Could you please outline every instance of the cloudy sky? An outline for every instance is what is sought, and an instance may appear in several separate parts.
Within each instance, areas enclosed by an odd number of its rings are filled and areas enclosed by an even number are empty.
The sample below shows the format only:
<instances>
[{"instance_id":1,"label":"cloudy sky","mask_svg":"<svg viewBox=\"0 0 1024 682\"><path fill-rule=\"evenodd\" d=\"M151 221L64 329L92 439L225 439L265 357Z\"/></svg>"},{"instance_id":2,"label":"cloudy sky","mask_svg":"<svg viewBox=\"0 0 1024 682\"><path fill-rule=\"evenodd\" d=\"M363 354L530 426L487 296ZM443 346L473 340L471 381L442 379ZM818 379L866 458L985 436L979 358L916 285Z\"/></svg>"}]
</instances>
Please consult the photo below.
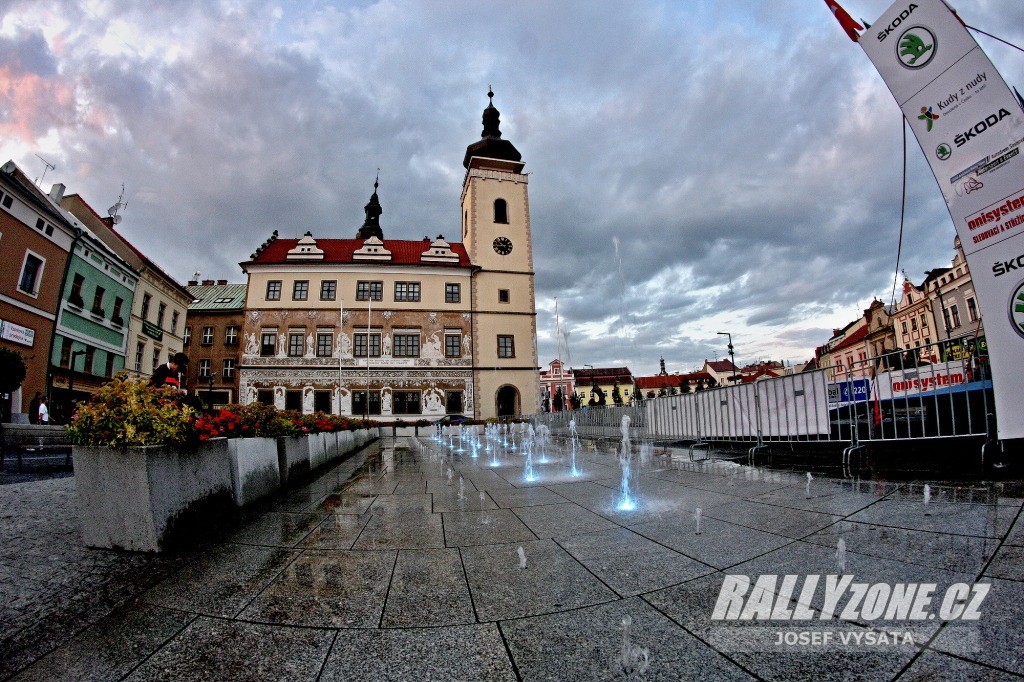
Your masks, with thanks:
<instances>
[{"instance_id":1,"label":"cloudy sky","mask_svg":"<svg viewBox=\"0 0 1024 682\"><path fill-rule=\"evenodd\" d=\"M731 332L739 364L759 359L807 360L835 327L854 319L874 296L889 302L896 262L902 168L900 112L860 48L848 39L820 0L565 1L265 2L258 0L69 1L0 0L0 160L13 159L33 178L43 174L42 157L56 166L41 183L63 182L103 213L125 188L124 234L183 283L197 270L204 277L244 281L238 264L270 234L354 237L379 166L385 237L459 236L463 150L479 138L488 85L493 85L505 135L521 152L531 176L540 362L555 358L555 299L573 365L627 365L637 373L654 373L663 355L669 371L685 371L726 352L720 331ZM907 217L901 266L918 283L926 269L949 265L954 229L922 153L910 137ZM967 24L1024 45L1024 3L1019 0L954 0ZM1024 86L1024 54L979 35L979 41L1011 85ZM874 22L891 0L844 0L851 15Z\"/></svg>"}]
</instances>

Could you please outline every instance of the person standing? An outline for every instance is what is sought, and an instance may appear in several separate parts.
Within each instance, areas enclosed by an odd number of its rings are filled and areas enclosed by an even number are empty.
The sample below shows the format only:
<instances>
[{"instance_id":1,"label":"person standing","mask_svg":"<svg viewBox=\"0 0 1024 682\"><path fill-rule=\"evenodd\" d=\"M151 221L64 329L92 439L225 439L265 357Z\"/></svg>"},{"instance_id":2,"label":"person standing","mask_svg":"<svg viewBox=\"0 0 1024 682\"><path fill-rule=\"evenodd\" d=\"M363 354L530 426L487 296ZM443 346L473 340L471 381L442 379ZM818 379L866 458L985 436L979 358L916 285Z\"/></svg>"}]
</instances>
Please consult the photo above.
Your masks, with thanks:
<instances>
[{"instance_id":1,"label":"person standing","mask_svg":"<svg viewBox=\"0 0 1024 682\"><path fill-rule=\"evenodd\" d=\"M37 423L41 425L45 425L49 423L49 416L47 404L47 399L44 395L39 398L39 403L37 419Z\"/></svg>"},{"instance_id":2,"label":"person standing","mask_svg":"<svg viewBox=\"0 0 1024 682\"><path fill-rule=\"evenodd\" d=\"M184 382L183 375L189 359L186 354L179 352L170 357L168 362L155 369L150 381L150 385L157 387L170 387L184 391Z\"/></svg>"}]
</instances>

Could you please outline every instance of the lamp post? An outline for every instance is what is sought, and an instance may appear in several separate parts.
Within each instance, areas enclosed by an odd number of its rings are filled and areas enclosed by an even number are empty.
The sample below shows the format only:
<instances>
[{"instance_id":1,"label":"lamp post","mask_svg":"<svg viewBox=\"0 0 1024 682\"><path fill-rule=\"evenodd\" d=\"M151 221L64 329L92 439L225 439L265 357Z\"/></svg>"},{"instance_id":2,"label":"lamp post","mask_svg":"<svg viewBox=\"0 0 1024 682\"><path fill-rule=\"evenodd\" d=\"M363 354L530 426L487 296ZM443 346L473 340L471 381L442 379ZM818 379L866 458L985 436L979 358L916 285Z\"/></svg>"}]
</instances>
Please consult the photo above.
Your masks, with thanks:
<instances>
[{"instance_id":1,"label":"lamp post","mask_svg":"<svg viewBox=\"0 0 1024 682\"><path fill-rule=\"evenodd\" d=\"M212 412L214 408L213 401L213 388L216 375L216 372L211 369L207 378L208 380L208 400L209 410Z\"/></svg>"},{"instance_id":2,"label":"lamp post","mask_svg":"<svg viewBox=\"0 0 1024 682\"><path fill-rule=\"evenodd\" d=\"M70 357L69 372L69 379L68 398L67 405L68 407L66 419L70 424L70 419L73 413L73 407L74 403L73 394L75 366L76 358L86 354L86 350L82 349L77 351L72 352Z\"/></svg>"},{"instance_id":3,"label":"lamp post","mask_svg":"<svg viewBox=\"0 0 1024 682\"><path fill-rule=\"evenodd\" d=\"M728 352L732 366L732 375L731 382L735 385L737 377L736 376L736 368L734 356L734 347L731 338L731 333L725 332L717 332L718 335L726 335L728 338L728 344L727 346Z\"/></svg>"}]
</instances>

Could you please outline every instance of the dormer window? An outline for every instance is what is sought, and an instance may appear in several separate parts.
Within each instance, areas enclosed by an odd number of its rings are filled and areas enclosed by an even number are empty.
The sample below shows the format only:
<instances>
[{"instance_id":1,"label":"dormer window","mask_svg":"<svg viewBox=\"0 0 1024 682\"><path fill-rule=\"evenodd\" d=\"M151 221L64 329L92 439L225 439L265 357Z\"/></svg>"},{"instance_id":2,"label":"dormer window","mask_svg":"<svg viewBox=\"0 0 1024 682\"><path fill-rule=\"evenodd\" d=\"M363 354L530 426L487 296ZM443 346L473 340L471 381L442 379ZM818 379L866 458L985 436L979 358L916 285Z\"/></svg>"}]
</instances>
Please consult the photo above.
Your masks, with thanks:
<instances>
[{"instance_id":1,"label":"dormer window","mask_svg":"<svg viewBox=\"0 0 1024 682\"><path fill-rule=\"evenodd\" d=\"M508 223L507 202L503 199L495 199L494 206L494 223Z\"/></svg>"}]
</instances>

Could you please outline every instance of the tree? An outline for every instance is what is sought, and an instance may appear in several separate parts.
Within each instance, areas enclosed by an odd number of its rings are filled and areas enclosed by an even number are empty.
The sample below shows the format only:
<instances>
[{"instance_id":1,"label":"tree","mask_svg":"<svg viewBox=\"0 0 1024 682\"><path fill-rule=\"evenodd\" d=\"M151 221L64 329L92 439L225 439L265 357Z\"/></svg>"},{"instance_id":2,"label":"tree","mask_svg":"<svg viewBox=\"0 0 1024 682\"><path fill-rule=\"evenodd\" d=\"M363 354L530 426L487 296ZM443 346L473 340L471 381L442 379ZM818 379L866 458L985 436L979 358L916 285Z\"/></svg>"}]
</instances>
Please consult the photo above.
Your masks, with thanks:
<instances>
[{"instance_id":1,"label":"tree","mask_svg":"<svg viewBox=\"0 0 1024 682\"><path fill-rule=\"evenodd\" d=\"M649 390L647 394L647 398L652 399L653 399L657 396L653 390Z\"/></svg>"},{"instance_id":2,"label":"tree","mask_svg":"<svg viewBox=\"0 0 1024 682\"><path fill-rule=\"evenodd\" d=\"M671 386L668 391L670 396L674 396L678 394L678 390L675 386Z\"/></svg>"},{"instance_id":3,"label":"tree","mask_svg":"<svg viewBox=\"0 0 1024 682\"><path fill-rule=\"evenodd\" d=\"M618 406L623 404L623 398L617 381L613 384L612 395L612 399L614 404Z\"/></svg>"},{"instance_id":4,"label":"tree","mask_svg":"<svg viewBox=\"0 0 1024 682\"><path fill-rule=\"evenodd\" d=\"M17 390L22 384L26 375L26 368L23 360L20 354L8 349L0 348L0 393L11 393Z\"/></svg>"}]
</instances>

